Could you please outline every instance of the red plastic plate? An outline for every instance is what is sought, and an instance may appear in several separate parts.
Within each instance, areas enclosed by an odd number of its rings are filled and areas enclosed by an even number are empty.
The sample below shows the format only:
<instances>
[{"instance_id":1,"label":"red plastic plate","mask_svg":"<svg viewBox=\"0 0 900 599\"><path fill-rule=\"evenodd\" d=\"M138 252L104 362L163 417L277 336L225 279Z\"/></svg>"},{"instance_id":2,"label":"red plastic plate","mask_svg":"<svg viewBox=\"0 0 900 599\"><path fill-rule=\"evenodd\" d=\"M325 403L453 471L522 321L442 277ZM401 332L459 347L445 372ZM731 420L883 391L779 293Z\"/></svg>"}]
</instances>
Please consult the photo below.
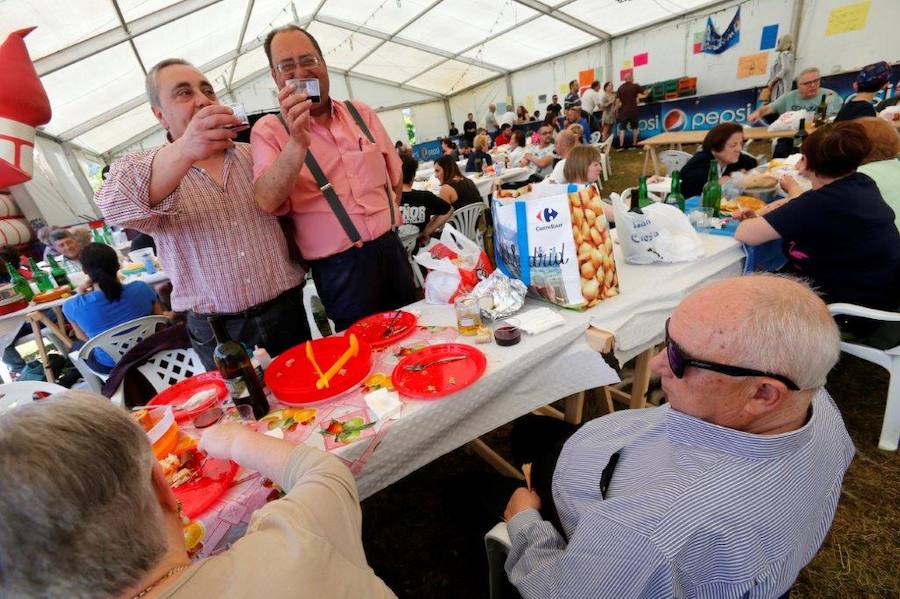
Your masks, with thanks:
<instances>
[{"instance_id":1,"label":"red plastic plate","mask_svg":"<svg viewBox=\"0 0 900 599\"><path fill-rule=\"evenodd\" d=\"M470 345L452 343L433 345L405 357L395 367L392 374L392 382L396 390L403 395L423 399L437 398L460 391L473 383L481 377L487 365L486 357L481 351ZM466 359L431 366L421 371L408 371L405 367L459 355L465 355Z\"/></svg>"},{"instance_id":2,"label":"red plastic plate","mask_svg":"<svg viewBox=\"0 0 900 599\"><path fill-rule=\"evenodd\" d=\"M238 469L237 464L231 461L209 458L202 466L198 477L191 481L173 489L174 496L181 501L184 515L192 519L203 513L211 506L229 489Z\"/></svg>"},{"instance_id":3,"label":"red plastic plate","mask_svg":"<svg viewBox=\"0 0 900 599\"><path fill-rule=\"evenodd\" d=\"M374 314L362 319L348 328L347 334L351 333L356 334L359 340L365 340L374 351L393 344L411 335L416 329L417 317L410 312L400 311L400 316L395 320L398 310ZM393 332L386 337L382 336L394 320L391 330Z\"/></svg>"},{"instance_id":4,"label":"red plastic plate","mask_svg":"<svg viewBox=\"0 0 900 599\"><path fill-rule=\"evenodd\" d=\"M194 394L207 389L214 388L217 392L216 396L199 404L190 410L183 410L176 407L173 411L176 422L180 423L192 419L228 397L228 390L219 372L214 371L204 373L190 377L179 382L160 393L148 402L147 406L155 406L168 405L179 406L190 399Z\"/></svg>"},{"instance_id":5,"label":"red plastic plate","mask_svg":"<svg viewBox=\"0 0 900 599\"><path fill-rule=\"evenodd\" d=\"M290 349L274 359L265 372L265 383L279 401L288 405L304 405L324 401L345 392L361 382L369 373L372 363L372 351L370 345L358 336L359 352L355 358L351 358L331 380L328 388L316 389L317 373L306 356L305 343ZM332 336L311 341L316 361L324 374L337 361L349 346L349 336Z\"/></svg>"}]
</instances>

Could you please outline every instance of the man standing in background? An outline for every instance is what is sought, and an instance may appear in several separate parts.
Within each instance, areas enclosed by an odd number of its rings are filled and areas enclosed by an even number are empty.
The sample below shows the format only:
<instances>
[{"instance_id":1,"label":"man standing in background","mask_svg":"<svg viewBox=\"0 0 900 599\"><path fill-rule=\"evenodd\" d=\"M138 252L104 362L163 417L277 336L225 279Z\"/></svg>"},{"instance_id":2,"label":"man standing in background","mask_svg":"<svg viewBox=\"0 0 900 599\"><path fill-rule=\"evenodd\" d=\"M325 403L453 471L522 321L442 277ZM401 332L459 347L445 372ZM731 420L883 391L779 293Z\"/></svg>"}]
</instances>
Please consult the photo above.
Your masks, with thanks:
<instances>
[{"instance_id":1,"label":"man standing in background","mask_svg":"<svg viewBox=\"0 0 900 599\"><path fill-rule=\"evenodd\" d=\"M558 101L558 95L554 94L551 99L551 103L547 105L546 110L547 113L554 112L558 116L560 116L562 112L562 107Z\"/></svg>"},{"instance_id":2,"label":"man standing in background","mask_svg":"<svg viewBox=\"0 0 900 599\"><path fill-rule=\"evenodd\" d=\"M617 94L621 105L618 112L617 119L619 129L618 134L620 150L625 149L625 132L627 126L631 128L631 149L636 149L639 135L638 112L638 101L647 95L641 86L633 82L633 74L630 72L625 75L625 81L618 89Z\"/></svg>"},{"instance_id":3,"label":"man standing in background","mask_svg":"<svg viewBox=\"0 0 900 599\"><path fill-rule=\"evenodd\" d=\"M569 91L564 100L564 108L567 110L574 106L581 108L581 100L578 94L579 85L577 80L573 80L569 82Z\"/></svg>"},{"instance_id":4,"label":"man standing in background","mask_svg":"<svg viewBox=\"0 0 900 599\"><path fill-rule=\"evenodd\" d=\"M464 122L463 131L465 139L469 147L473 147L473 144L477 129L477 124L474 118L473 113L468 113L466 122Z\"/></svg>"},{"instance_id":5,"label":"man standing in background","mask_svg":"<svg viewBox=\"0 0 900 599\"><path fill-rule=\"evenodd\" d=\"M492 135L496 134L499 128L499 124L496 115L496 105L492 103L489 105L488 112L485 118L485 128L487 129L488 133Z\"/></svg>"},{"instance_id":6,"label":"man standing in background","mask_svg":"<svg viewBox=\"0 0 900 599\"><path fill-rule=\"evenodd\" d=\"M601 98L599 81L593 81L589 89L585 91L581 98L582 108L588 115L590 129L589 133L599 130L600 126L600 109L599 109Z\"/></svg>"},{"instance_id":7,"label":"man standing in background","mask_svg":"<svg viewBox=\"0 0 900 599\"><path fill-rule=\"evenodd\" d=\"M290 215L294 225L294 240L311 268L316 287L328 315L334 321L336 330L343 330L361 318L377 312L395 309L415 301L412 274L406 253L394 228L399 222L398 198L401 194L401 162L391 140L373 109L360 101L338 102L330 98L329 74L317 41L307 32L292 24L270 31L263 44L279 94L280 116L268 115L258 120L251 133L256 201L263 210L274 215ZM320 100L314 103L288 81L318 79Z\"/></svg>"}]
</instances>

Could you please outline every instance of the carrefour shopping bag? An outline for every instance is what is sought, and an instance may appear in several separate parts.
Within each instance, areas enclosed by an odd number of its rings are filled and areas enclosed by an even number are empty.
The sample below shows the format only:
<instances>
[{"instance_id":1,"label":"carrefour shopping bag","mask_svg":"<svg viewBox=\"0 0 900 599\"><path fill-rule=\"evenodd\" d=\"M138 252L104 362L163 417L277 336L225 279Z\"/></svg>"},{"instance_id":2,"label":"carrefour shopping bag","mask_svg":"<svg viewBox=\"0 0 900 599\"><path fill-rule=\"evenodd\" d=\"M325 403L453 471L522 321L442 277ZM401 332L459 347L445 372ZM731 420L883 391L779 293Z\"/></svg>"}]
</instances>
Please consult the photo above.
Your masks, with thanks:
<instances>
[{"instance_id":1,"label":"carrefour shopping bag","mask_svg":"<svg viewBox=\"0 0 900 599\"><path fill-rule=\"evenodd\" d=\"M422 250L413 258L417 263L429 270L425 280L425 298L427 303L432 304L452 303L458 296L468 294L483 279L494 271L484 250L449 224L445 224L443 228L440 241L427 249Z\"/></svg>"},{"instance_id":2,"label":"carrefour shopping bag","mask_svg":"<svg viewBox=\"0 0 900 599\"><path fill-rule=\"evenodd\" d=\"M493 208L496 261L499 269L508 276L522 280L528 286L530 293L560 306L575 309L585 309L619 293L612 243L599 192L595 185L535 185L531 192L516 198L495 200Z\"/></svg>"}]
</instances>

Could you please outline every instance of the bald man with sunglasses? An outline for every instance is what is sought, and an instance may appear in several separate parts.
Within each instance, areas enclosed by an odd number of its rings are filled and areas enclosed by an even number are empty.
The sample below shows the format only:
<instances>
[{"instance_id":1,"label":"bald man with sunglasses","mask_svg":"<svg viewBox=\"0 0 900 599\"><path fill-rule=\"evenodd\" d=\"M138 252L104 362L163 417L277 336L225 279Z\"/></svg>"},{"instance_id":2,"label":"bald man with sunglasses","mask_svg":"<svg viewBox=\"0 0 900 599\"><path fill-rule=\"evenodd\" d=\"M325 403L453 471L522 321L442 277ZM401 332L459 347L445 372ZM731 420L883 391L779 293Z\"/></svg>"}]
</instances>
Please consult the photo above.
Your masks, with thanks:
<instances>
[{"instance_id":1,"label":"bald man with sunglasses","mask_svg":"<svg viewBox=\"0 0 900 599\"><path fill-rule=\"evenodd\" d=\"M844 474L855 452L839 412L824 389L825 378L839 357L840 335L824 303L805 285L787 277L760 275L724 280L687 295L666 324L666 347L652 360L668 402L657 408L620 411L567 431L559 420L540 430L543 421L534 416L513 431L513 452L519 462L531 461L532 491L521 487L512 496L504 514L512 544L506 564L507 575L523 597L721 597L776 598L785 596L798 574L817 552L833 520Z\"/></svg>"}]
</instances>

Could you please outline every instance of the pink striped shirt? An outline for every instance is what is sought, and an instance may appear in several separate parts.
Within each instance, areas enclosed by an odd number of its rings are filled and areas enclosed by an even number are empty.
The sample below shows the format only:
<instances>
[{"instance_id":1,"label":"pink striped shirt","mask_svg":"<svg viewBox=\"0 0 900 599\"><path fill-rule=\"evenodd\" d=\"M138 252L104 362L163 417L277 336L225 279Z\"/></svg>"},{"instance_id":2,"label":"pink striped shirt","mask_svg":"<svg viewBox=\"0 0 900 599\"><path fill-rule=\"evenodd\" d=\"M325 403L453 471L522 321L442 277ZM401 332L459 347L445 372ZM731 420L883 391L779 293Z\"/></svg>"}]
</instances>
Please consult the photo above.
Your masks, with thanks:
<instances>
[{"instance_id":1,"label":"pink striped shirt","mask_svg":"<svg viewBox=\"0 0 900 599\"><path fill-rule=\"evenodd\" d=\"M364 242L378 238L390 229L390 211L384 187L386 182L394 189L401 180L401 161L389 136L374 111L359 100L353 102L375 139L375 143L370 143L342 102L332 101L332 120L327 128L311 120L311 151L340 199ZM311 260L331 256L349 249L352 245L309 171L304 164L290 196L276 214L291 214L295 224L295 239L304 257ZM288 133L277 116L269 115L257 120L251 133L254 181L277 159L288 140ZM401 224L399 209L395 206L395 222Z\"/></svg>"},{"instance_id":2,"label":"pink striped shirt","mask_svg":"<svg viewBox=\"0 0 900 599\"><path fill-rule=\"evenodd\" d=\"M149 188L153 160L159 148L131 153L113 162L108 179L96 193L95 202L109 222L136 229L152 236L155 240L160 261L173 284L172 306L175 311L190 310L201 314L241 312L271 299L302 282L303 270L289 260L286 241L276 217L265 213L256 204L253 190L250 149L248 144L239 143L226 153L223 175L224 190L198 166L190 169L174 192L153 208L149 207Z\"/></svg>"}]
</instances>

